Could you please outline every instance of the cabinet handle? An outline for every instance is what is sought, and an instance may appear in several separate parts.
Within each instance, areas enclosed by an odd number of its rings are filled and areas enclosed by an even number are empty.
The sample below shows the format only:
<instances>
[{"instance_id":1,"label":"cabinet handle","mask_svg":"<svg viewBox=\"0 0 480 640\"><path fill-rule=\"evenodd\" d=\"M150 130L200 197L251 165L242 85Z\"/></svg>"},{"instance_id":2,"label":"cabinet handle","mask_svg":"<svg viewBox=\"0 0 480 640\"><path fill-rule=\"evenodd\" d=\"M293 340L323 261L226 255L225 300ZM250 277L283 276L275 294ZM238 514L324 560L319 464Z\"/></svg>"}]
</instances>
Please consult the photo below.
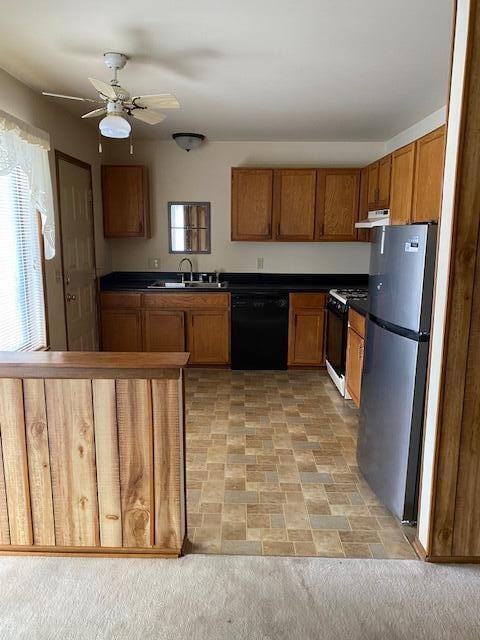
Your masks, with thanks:
<instances>
[{"instance_id":1,"label":"cabinet handle","mask_svg":"<svg viewBox=\"0 0 480 640\"><path fill-rule=\"evenodd\" d=\"M319 232L320 236L323 236L324 234L324 224L321 224L319 228Z\"/></svg>"}]
</instances>

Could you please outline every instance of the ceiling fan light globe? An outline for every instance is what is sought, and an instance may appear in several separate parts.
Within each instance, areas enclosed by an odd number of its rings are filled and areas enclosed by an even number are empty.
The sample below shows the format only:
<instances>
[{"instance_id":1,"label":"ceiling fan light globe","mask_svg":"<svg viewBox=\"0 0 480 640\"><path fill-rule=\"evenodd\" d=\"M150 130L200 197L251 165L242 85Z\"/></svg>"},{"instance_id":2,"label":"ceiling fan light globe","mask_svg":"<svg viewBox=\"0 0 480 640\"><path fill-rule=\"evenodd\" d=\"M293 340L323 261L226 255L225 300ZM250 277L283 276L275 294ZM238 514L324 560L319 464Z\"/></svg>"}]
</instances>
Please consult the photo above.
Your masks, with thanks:
<instances>
[{"instance_id":1,"label":"ceiling fan light globe","mask_svg":"<svg viewBox=\"0 0 480 640\"><path fill-rule=\"evenodd\" d=\"M100 131L103 136L108 138L123 139L129 137L131 130L131 125L125 118L119 115L108 115L100 121L99 126Z\"/></svg>"}]
</instances>

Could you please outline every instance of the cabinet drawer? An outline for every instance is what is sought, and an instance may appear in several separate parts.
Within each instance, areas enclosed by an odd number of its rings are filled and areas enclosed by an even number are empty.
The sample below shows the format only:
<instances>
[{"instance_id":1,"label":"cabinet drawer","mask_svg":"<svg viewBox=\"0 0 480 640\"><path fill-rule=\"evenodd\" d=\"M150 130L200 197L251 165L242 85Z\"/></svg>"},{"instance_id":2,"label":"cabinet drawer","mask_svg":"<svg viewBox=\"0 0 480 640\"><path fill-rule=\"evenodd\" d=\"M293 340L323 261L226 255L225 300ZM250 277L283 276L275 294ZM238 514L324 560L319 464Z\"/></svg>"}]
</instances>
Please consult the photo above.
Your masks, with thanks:
<instances>
[{"instance_id":1,"label":"cabinet drawer","mask_svg":"<svg viewBox=\"0 0 480 640\"><path fill-rule=\"evenodd\" d=\"M105 292L100 293L100 303L102 308L139 308L141 305L141 294L137 293L125 293Z\"/></svg>"},{"instance_id":2,"label":"cabinet drawer","mask_svg":"<svg viewBox=\"0 0 480 640\"><path fill-rule=\"evenodd\" d=\"M323 309L325 305L326 294L322 293L290 293L290 307L295 310L300 309Z\"/></svg>"},{"instance_id":3,"label":"cabinet drawer","mask_svg":"<svg viewBox=\"0 0 480 640\"><path fill-rule=\"evenodd\" d=\"M349 309L349 313L348 318L349 325L361 338L365 338L365 327L366 321L365 317L361 314L352 309Z\"/></svg>"},{"instance_id":4,"label":"cabinet drawer","mask_svg":"<svg viewBox=\"0 0 480 640\"><path fill-rule=\"evenodd\" d=\"M184 310L193 309L203 309L207 308L218 309L228 309L230 302L230 293L203 293L183 294L185 293L165 294L143 294L144 306L147 308L159 308L180 309Z\"/></svg>"}]
</instances>

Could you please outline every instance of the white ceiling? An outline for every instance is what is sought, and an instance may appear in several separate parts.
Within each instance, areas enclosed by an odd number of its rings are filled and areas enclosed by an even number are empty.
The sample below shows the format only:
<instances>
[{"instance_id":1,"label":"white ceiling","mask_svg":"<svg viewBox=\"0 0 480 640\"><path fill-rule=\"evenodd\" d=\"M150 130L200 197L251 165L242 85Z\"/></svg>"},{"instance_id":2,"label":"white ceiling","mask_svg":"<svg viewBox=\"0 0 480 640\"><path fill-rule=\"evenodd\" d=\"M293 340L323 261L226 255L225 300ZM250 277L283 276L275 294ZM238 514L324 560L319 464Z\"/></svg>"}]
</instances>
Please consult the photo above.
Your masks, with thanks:
<instances>
[{"instance_id":1,"label":"white ceiling","mask_svg":"<svg viewBox=\"0 0 480 640\"><path fill-rule=\"evenodd\" d=\"M41 0L14 0L2 14L0 24L0 66L34 89L96 97L87 76L108 80L111 73L103 66L103 51L125 51L131 58L119 79L132 94L172 92L180 99L182 110L168 112L168 119L156 127L135 124L137 134L167 138L176 130L204 132L210 140L385 140L446 104L453 0L240 0ZM77 103L64 103L77 115L88 110Z\"/></svg>"}]
</instances>

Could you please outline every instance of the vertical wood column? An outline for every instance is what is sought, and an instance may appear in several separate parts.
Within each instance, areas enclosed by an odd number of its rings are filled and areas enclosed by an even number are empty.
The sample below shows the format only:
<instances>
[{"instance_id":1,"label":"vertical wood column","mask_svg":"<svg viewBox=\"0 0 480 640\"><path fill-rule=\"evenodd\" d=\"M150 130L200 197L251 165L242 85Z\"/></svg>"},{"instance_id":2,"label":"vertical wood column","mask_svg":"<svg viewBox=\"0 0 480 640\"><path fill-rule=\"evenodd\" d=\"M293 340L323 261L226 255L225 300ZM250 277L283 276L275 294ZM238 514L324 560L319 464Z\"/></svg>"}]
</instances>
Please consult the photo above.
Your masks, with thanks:
<instances>
[{"instance_id":1,"label":"vertical wood column","mask_svg":"<svg viewBox=\"0 0 480 640\"><path fill-rule=\"evenodd\" d=\"M471 8L465 81L462 111L462 122L455 192L453 238L444 347L441 395L438 416L438 433L430 539L429 559L463 559L480 560L480 377L480 258L479 248L480 210L480 10L478 1L472 1Z\"/></svg>"}]
</instances>

